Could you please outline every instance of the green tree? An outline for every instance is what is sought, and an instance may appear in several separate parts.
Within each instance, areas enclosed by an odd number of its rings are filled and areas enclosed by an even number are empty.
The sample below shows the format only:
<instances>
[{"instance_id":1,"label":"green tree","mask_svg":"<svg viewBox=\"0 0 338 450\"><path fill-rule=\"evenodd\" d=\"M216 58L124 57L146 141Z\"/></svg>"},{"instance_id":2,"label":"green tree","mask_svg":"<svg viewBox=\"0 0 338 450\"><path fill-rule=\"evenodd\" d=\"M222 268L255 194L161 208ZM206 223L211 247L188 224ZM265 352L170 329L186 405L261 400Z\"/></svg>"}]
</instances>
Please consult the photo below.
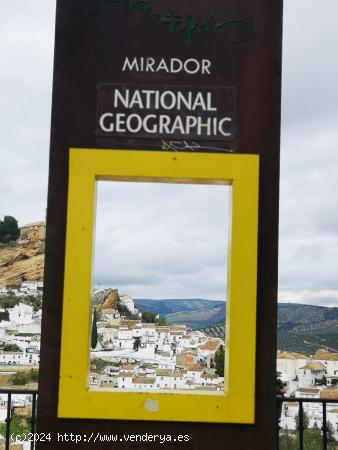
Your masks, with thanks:
<instances>
[{"instance_id":1,"label":"green tree","mask_svg":"<svg viewBox=\"0 0 338 450\"><path fill-rule=\"evenodd\" d=\"M305 412L303 412L303 414L302 425L303 429L308 429L309 425L309 418ZM295 418L296 425L296 429L299 429L300 423L300 417L298 413Z\"/></svg>"},{"instance_id":2,"label":"green tree","mask_svg":"<svg viewBox=\"0 0 338 450\"><path fill-rule=\"evenodd\" d=\"M127 307L119 301L117 303L117 309L121 316L124 316L126 319L131 320L135 320L139 319L138 315L131 313Z\"/></svg>"},{"instance_id":3,"label":"green tree","mask_svg":"<svg viewBox=\"0 0 338 450\"><path fill-rule=\"evenodd\" d=\"M16 344L6 344L3 349L4 351L9 352L22 352L22 351L18 345Z\"/></svg>"},{"instance_id":4,"label":"green tree","mask_svg":"<svg viewBox=\"0 0 338 450\"><path fill-rule=\"evenodd\" d=\"M225 376L224 375L225 354L225 352L224 347L225 346L221 345L220 346L216 352L215 354L214 361L215 366L217 374L221 377Z\"/></svg>"},{"instance_id":5,"label":"green tree","mask_svg":"<svg viewBox=\"0 0 338 450\"><path fill-rule=\"evenodd\" d=\"M287 427L280 429L280 442L279 449L282 450L297 450L299 449L298 442L296 435L296 433L288 429L288 427Z\"/></svg>"},{"instance_id":6,"label":"green tree","mask_svg":"<svg viewBox=\"0 0 338 450\"><path fill-rule=\"evenodd\" d=\"M278 395L282 395L284 394L284 390L286 383L283 382L280 377L281 377L281 373L279 372L277 372L276 380L275 384L276 388L276 394Z\"/></svg>"},{"instance_id":7,"label":"green tree","mask_svg":"<svg viewBox=\"0 0 338 450\"><path fill-rule=\"evenodd\" d=\"M160 318L156 319L156 325L161 326L163 326L168 325L167 321L165 317L158 317Z\"/></svg>"},{"instance_id":8,"label":"green tree","mask_svg":"<svg viewBox=\"0 0 338 450\"><path fill-rule=\"evenodd\" d=\"M22 371L21 372L17 372L12 378L12 381L13 385L21 385L19 386L25 385L28 380L28 377L26 373Z\"/></svg>"},{"instance_id":9,"label":"green tree","mask_svg":"<svg viewBox=\"0 0 338 450\"><path fill-rule=\"evenodd\" d=\"M134 340L133 346L133 350L135 351L139 351L138 350L141 344L141 339L140 337L136 337Z\"/></svg>"},{"instance_id":10,"label":"green tree","mask_svg":"<svg viewBox=\"0 0 338 450\"><path fill-rule=\"evenodd\" d=\"M94 349L96 348L98 342L97 323L97 312L95 308L94 307L93 320L92 326L91 341L91 348Z\"/></svg>"},{"instance_id":11,"label":"green tree","mask_svg":"<svg viewBox=\"0 0 338 450\"><path fill-rule=\"evenodd\" d=\"M7 243L12 241L16 241L18 238L20 233L17 220L14 217L10 216L4 216L4 218L0 223L0 243Z\"/></svg>"},{"instance_id":12,"label":"green tree","mask_svg":"<svg viewBox=\"0 0 338 450\"><path fill-rule=\"evenodd\" d=\"M150 311L144 311L142 314L142 322L149 323L155 323L156 321L156 316L154 312Z\"/></svg>"},{"instance_id":13,"label":"green tree","mask_svg":"<svg viewBox=\"0 0 338 450\"><path fill-rule=\"evenodd\" d=\"M35 295L37 296L31 295L24 297L24 303L26 303L33 307L35 312L42 308L42 296L40 295Z\"/></svg>"},{"instance_id":14,"label":"green tree","mask_svg":"<svg viewBox=\"0 0 338 450\"><path fill-rule=\"evenodd\" d=\"M15 416L11 418L10 427L10 431L13 436L26 434L27 435L31 430L31 425L29 419L27 418L15 417ZM0 434L3 436L7 435L6 434L6 422L2 422L1 424L0 422Z\"/></svg>"},{"instance_id":15,"label":"green tree","mask_svg":"<svg viewBox=\"0 0 338 450\"><path fill-rule=\"evenodd\" d=\"M18 298L13 295L6 295L8 296L1 297L0 300L0 304L1 308L7 309L8 308L12 308L16 305L19 304L19 298Z\"/></svg>"},{"instance_id":16,"label":"green tree","mask_svg":"<svg viewBox=\"0 0 338 450\"><path fill-rule=\"evenodd\" d=\"M93 358L95 359L91 360L91 371L98 372L102 372L106 366L112 365L113 364L109 361L104 360L99 358Z\"/></svg>"},{"instance_id":17,"label":"green tree","mask_svg":"<svg viewBox=\"0 0 338 450\"><path fill-rule=\"evenodd\" d=\"M327 439L329 443L333 443L336 442L335 437L335 432L333 424L331 422L327 421Z\"/></svg>"},{"instance_id":18,"label":"green tree","mask_svg":"<svg viewBox=\"0 0 338 450\"><path fill-rule=\"evenodd\" d=\"M39 374L39 370L33 368L29 370L28 375L29 381L38 383Z\"/></svg>"},{"instance_id":19,"label":"green tree","mask_svg":"<svg viewBox=\"0 0 338 450\"><path fill-rule=\"evenodd\" d=\"M303 436L303 446L304 450L317 450L322 448L323 443L323 439L322 432L315 421L313 428L308 428L304 429ZM299 433L298 429L290 431L287 427L280 430L280 443L279 450L299 450ZM328 441L328 450L337 450L337 442L335 441L333 436L334 432L332 425L328 422L327 425L328 429L327 433ZM305 425L308 424L308 419L304 419ZM296 423L299 422L299 418L296 418ZM305 414L304 418L307 416Z\"/></svg>"},{"instance_id":20,"label":"green tree","mask_svg":"<svg viewBox=\"0 0 338 450\"><path fill-rule=\"evenodd\" d=\"M0 322L3 321L9 321L9 315L8 311L4 311L6 312L0 312Z\"/></svg>"}]
</instances>

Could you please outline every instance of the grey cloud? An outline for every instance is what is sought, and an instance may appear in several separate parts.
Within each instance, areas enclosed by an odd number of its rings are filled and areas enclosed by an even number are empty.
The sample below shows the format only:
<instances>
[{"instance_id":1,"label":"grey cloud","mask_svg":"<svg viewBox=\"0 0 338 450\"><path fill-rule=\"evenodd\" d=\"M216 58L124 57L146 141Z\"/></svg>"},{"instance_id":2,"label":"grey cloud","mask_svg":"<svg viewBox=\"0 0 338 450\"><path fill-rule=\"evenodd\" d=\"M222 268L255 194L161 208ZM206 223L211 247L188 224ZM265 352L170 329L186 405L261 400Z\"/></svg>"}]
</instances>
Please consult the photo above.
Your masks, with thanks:
<instances>
[{"instance_id":1,"label":"grey cloud","mask_svg":"<svg viewBox=\"0 0 338 450\"><path fill-rule=\"evenodd\" d=\"M100 185L97 210L96 266L95 275L97 282L103 277L107 280L119 280L123 282L127 278L139 287L138 297L147 295L158 297L179 296L186 292L195 297L201 296L201 286L204 292L213 292L213 296L224 298L224 290L226 273L228 213L228 188L216 186L201 186L138 184L124 183L120 185L104 183Z\"/></svg>"},{"instance_id":2,"label":"grey cloud","mask_svg":"<svg viewBox=\"0 0 338 450\"><path fill-rule=\"evenodd\" d=\"M338 201L337 194L338 154L338 91L335 87L338 70L336 17L338 13L338 4L327 0L321 2L311 1L286 2L284 16L284 41L282 123L280 223L279 298L285 300L289 297L294 302L300 294L302 303L337 304L338 280L337 260L338 256ZM332 289L324 295L322 291Z\"/></svg>"},{"instance_id":3,"label":"grey cloud","mask_svg":"<svg viewBox=\"0 0 338 450\"><path fill-rule=\"evenodd\" d=\"M293 127L301 125L308 128L310 133L315 125L318 118L330 119L332 115L338 116L338 92L335 88L338 70L337 47L337 32L336 19L338 15L338 4L329 0L292 1L284 2L283 63L283 125Z\"/></svg>"},{"instance_id":4,"label":"grey cloud","mask_svg":"<svg viewBox=\"0 0 338 450\"><path fill-rule=\"evenodd\" d=\"M2 13L0 19L0 56L2 68L0 76L0 95L1 99L0 122L0 131L2 138L0 157L0 166L6 189L0 191L0 215L10 214L18 218L20 224L42 219L46 208L50 110L52 73L55 1L39 1L29 2L20 0L14 3L7 1L2 4Z\"/></svg>"}]
</instances>

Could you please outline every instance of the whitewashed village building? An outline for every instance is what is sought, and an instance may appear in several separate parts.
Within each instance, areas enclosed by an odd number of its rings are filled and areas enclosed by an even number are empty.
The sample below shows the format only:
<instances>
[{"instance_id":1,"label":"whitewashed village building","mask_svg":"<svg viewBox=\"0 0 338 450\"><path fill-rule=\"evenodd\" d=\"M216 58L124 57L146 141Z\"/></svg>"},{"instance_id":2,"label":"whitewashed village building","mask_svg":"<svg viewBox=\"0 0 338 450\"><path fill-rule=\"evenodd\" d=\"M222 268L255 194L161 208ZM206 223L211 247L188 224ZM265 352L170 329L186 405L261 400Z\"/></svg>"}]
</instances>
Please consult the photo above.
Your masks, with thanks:
<instances>
[{"instance_id":1,"label":"whitewashed village building","mask_svg":"<svg viewBox=\"0 0 338 450\"><path fill-rule=\"evenodd\" d=\"M28 281L24 281L19 285L14 285L4 286L0 285L0 295L8 295L12 294L18 297L42 295L43 291L43 281L32 281L26 280Z\"/></svg>"},{"instance_id":2,"label":"whitewashed village building","mask_svg":"<svg viewBox=\"0 0 338 450\"><path fill-rule=\"evenodd\" d=\"M214 366L214 355L222 343L221 339L207 337L204 333L187 329L185 325L172 325L158 326L153 323L142 323L140 319L132 320L127 320L120 316L116 310L103 309L100 314L100 320L97 325L100 344L91 353L92 360L98 358L113 363L106 370L90 378L90 387L95 388L115 388L133 390L169 389L199 389L215 391L220 391L224 389L224 378L217 375ZM120 296L131 311L135 314L137 310L133 305L133 300L127 296Z\"/></svg>"},{"instance_id":3,"label":"whitewashed village building","mask_svg":"<svg viewBox=\"0 0 338 450\"><path fill-rule=\"evenodd\" d=\"M97 349L91 352L91 357L104 359L112 364L101 373L92 372L88 375L90 387L118 387L122 389L201 389L219 391L224 390L224 378L217 375L214 366L214 355L222 343L222 339L210 338L200 331L193 331L182 325L174 325L158 326L153 323L142 323L140 319L126 320L115 308L106 308L101 311L97 326L99 342ZM0 322L0 365L23 366L37 366L39 362L41 323L41 310L36 312L33 307L23 301L8 310L9 320ZM25 281L16 289L22 296L36 294L42 286L40 282ZM136 317L140 315L131 297L127 295L119 295L120 302ZM21 351L4 351L7 344L16 344Z\"/></svg>"},{"instance_id":4,"label":"whitewashed village building","mask_svg":"<svg viewBox=\"0 0 338 450\"><path fill-rule=\"evenodd\" d=\"M42 313L41 309L36 312L32 306L21 301L12 308L7 308L8 316L8 320L0 320L0 365L35 366L39 366L41 327L41 319ZM27 281L22 283L18 290L24 292L24 295L32 295L43 284L39 282L31 282ZM20 350L16 351L6 351L6 346L15 344ZM10 292L6 287L6 293Z\"/></svg>"},{"instance_id":5,"label":"whitewashed village building","mask_svg":"<svg viewBox=\"0 0 338 450\"><path fill-rule=\"evenodd\" d=\"M311 357L295 353L283 352L279 351L277 355L277 370L280 374L281 379L286 383L285 391L287 396L316 399L338 399L338 390L337 386L338 378L338 353L334 353L324 349L320 349ZM287 428L293 431L296 427L296 418L299 413L299 407L298 403L290 402L285 401L283 405L280 424L282 428ZM303 402L304 413L308 416L309 421L309 427L322 427L322 407L321 403ZM334 431L334 437L338 440L338 407L337 403L327 403L327 421L331 424Z\"/></svg>"}]
</instances>

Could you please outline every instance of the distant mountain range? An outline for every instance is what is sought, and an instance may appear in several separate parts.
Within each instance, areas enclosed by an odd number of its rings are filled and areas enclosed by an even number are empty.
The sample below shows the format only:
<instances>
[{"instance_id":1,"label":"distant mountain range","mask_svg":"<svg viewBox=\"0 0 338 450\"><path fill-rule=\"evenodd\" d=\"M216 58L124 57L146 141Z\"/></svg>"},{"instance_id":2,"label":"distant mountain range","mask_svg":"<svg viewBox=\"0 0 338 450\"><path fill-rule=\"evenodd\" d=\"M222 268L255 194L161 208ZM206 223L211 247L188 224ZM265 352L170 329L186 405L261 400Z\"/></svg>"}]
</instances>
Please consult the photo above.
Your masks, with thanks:
<instances>
[{"instance_id":1,"label":"distant mountain range","mask_svg":"<svg viewBox=\"0 0 338 450\"><path fill-rule=\"evenodd\" d=\"M159 300L149 299L134 299L135 304L141 312L150 310L157 314L163 316L168 314L186 311L190 311L198 309L205 309L212 308L220 304L221 302L212 300L198 299L163 299Z\"/></svg>"},{"instance_id":2,"label":"distant mountain range","mask_svg":"<svg viewBox=\"0 0 338 450\"><path fill-rule=\"evenodd\" d=\"M338 352L338 307L333 308L290 303L278 303L278 348L282 350L298 352L306 354L312 354L319 348L327 348ZM225 302L201 299L166 299L162 300L138 299L134 302L140 311L151 310L161 316L165 316L168 322L172 323L185 324L193 329L202 329L207 330L208 334L221 336L225 319Z\"/></svg>"},{"instance_id":3,"label":"distant mountain range","mask_svg":"<svg viewBox=\"0 0 338 450\"><path fill-rule=\"evenodd\" d=\"M218 301L199 299L168 299L160 300L138 299L134 299L135 304L141 312L148 310L165 317L169 323L184 324L193 329L203 328L207 326L212 326L224 321L225 313L225 303Z\"/></svg>"},{"instance_id":4,"label":"distant mountain range","mask_svg":"<svg viewBox=\"0 0 338 450\"><path fill-rule=\"evenodd\" d=\"M312 354L319 348L326 348L338 352L338 307L331 308L327 307L285 303L278 304L278 348L282 350L293 351L308 354Z\"/></svg>"}]
</instances>

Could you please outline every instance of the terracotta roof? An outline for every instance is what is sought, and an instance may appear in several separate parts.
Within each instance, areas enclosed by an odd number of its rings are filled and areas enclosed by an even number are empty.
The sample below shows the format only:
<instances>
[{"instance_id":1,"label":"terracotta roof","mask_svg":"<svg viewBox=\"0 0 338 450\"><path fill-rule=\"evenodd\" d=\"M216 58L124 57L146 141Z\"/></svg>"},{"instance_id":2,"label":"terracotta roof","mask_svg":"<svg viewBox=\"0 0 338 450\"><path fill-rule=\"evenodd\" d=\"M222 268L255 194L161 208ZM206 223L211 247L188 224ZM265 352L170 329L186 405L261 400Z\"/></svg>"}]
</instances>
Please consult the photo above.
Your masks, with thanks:
<instances>
[{"instance_id":1,"label":"terracotta roof","mask_svg":"<svg viewBox=\"0 0 338 450\"><path fill-rule=\"evenodd\" d=\"M132 380L133 383L144 384L154 384L156 380L156 378L146 377L134 377Z\"/></svg>"},{"instance_id":2,"label":"terracotta roof","mask_svg":"<svg viewBox=\"0 0 338 450\"><path fill-rule=\"evenodd\" d=\"M206 386L196 386L195 388L196 390L211 391L217 390L217 386L215 385L210 385Z\"/></svg>"},{"instance_id":3,"label":"terracotta roof","mask_svg":"<svg viewBox=\"0 0 338 450\"><path fill-rule=\"evenodd\" d=\"M120 370L128 371L132 370L131 371L134 369L134 366L130 364L125 364L121 366Z\"/></svg>"},{"instance_id":4,"label":"terracotta roof","mask_svg":"<svg viewBox=\"0 0 338 450\"><path fill-rule=\"evenodd\" d=\"M134 375L132 371L120 371L118 375L119 377L123 377L127 378L129 377L133 377Z\"/></svg>"},{"instance_id":5,"label":"terracotta roof","mask_svg":"<svg viewBox=\"0 0 338 450\"><path fill-rule=\"evenodd\" d=\"M217 348L221 345L221 341L217 340L208 340L203 344L199 345L199 348L202 350L217 350Z\"/></svg>"},{"instance_id":6,"label":"terracotta roof","mask_svg":"<svg viewBox=\"0 0 338 450\"><path fill-rule=\"evenodd\" d=\"M187 368L187 371L203 371L204 369L204 367L200 365L196 364L194 365L192 365Z\"/></svg>"},{"instance_id":7,"label":"terracotta roof","mask_svg":"<svg viewBox=\"0 0 338 450\"><path fill-rule=\"evenodd\" d=\"M313 356L313 359L318 360L319 360L338 361L338 353L331 352L325 349L318 349Z\"/></svg>"},{"instance_id":8,"label":"terracotta roof","mask_svg":"<svg viewBox=\"0 0 338 450\"><path fill-rule=\"evenodd\" d=\"M277 359L294 359L292 360L299 359L308 359L306 356L298 353L282 351L278 350L277 353Z\"/></svg>"},{"instance_id":9,"label":"terracotta roof","mask_svg":"<svg viewBox=\"0 0 338 450\"><path fill-rule=\"evenodd\" d=\"M159 350L158 349L157 354L164 357L168 357L172 356L170 354L170 352Z\"/></svg>"},{"instance_id":10,"label":"terracotta roof","mask_svg":"<svg viewBox=\"0 0 338 450\"><path fill-rule=\"evenodd\" d=\"M159 376L170 376L172 373L172 371L168 369L157 369L156 371L156 375Z\"/></svg>"},{"instance_id":11,"label":"terracotta roof","mask_svg":"<svg viewBox=\"0 0 338 450\"><path fill-rule=\"evenodd\" d=\"M215 379L219 378L219 376L215 374L206 374L202 375L202 378L207 379Z\"/></svg>"},{"instance_id":12,"label":"terracotta roof","mask_svg":"<svg viewBox=\"0 0 338 450\"><path fill-rule=\"evenodd\" d=\"M326 369L326 368L323 364L314 362L310 362L306 366L299 368L302 370L320 371L325 371Z\"/></svg>"},{"instance_id":13,"label":"terracotta roof","mask_svg":"<svg viewBox=\"0 0 338 450\"><path fill-rule=\"evenodd\" d=\"M156 330L159 332L168 332L170 330L169 326L156 326Z\"/></svg>"},{"instance_id":14,"label":"terracotta roof","mask_svg":"<svg viewBox=\"0 0 338 450\"><path fill-rule=\"evenodd\" d=\"M338 414L338 408L334 408L336 409L329 409L327 412Z\"/></svg>"},{"instance_id":15,"label":"terracotta roof","mask_svg":"<svg viewBox=\"0 0 338 450\"><path fill-rule=\"evenodd\" d=\"M189 356L187 355L193 356L197 356L195 352L190 350L191 349L188 349L185 347L182 352L181 352L176 355L184 355Z\"/></svg>"},{"instance_id":16,"label":"terracotta roof","mask_svg":"<svg viewBox=\"0 0 338 450\"><path fill-rule=\"evenodd\" d=\"M172 331L171 329L170 334L173 335L182 335L185 333L182 331L178 331L174 330Z\"/></svg>"},{"instance_id":17,"label":"terracotta roof","mask_svg":"<svg viewBox=\"0 0 338 450\"><path fill-rule=\"evenodd\" d=\"M320 394L320 398L323 399L338 399L338 388L328 388L323 390L322 390Z\"/></svg>"},{"instance_id":18,"label":"terracotta roof","mask_svg":"<svg viewBox=\"0 0 338 450\"><path fill-rule=\"evenodd\" d=\"M126 327L137 325L135 324L140 324L141 322L141 320L130 320L124 319L126 320L122 320L121 323L122 326L128 326Z\"/></svg>"},{"instance_id":19,"label":"terracotta roof","mask_svg":"<svg viewBox=\"0 0 338 450\"><path fill-rule=\"evenodd\" d=\"M142 323L142 327L145 328L156 328L156 325L153 323Z\"/></svg>"},{"instance_id":20,"label":"terracotta roof","mask_svg":"<svg viewBox=\"0 0 338 450\"><path fill-rule=\"evenodd\" d=\"M118 310L114 309L106 308L108 309L103 309L102 312L102 314L114 314L118 313Z\"/></svg>"},{"instance_id":21,"label":"terracotta roof","mask_svg":"<svg viewBox=\"0 0 338 450\"><path fill-rule=\"evenodd\" d=\"M172 372L171 376L174 377L179 378L183 376L183 372Z\"/></svg>"},{"instance_id":22,"label":"terracotta roof","mask_svg":"<svg viewBox=\"0 0 338 450\"><path fill-rule=\"evenodd\" d=\"M1 350L0 355L2 354L7 355L15 355L15 356L19 355L23 356L24 354L22 350L16 352L14 351L15 352L7 351L2 351Z\"/></svg>"},{"instance_id":23,"label":"terracotta roof","mask_svg":"<svg viewBox=\"0 0 338 450\"><path fill-rule=\"evenodd\" d=\"M298 388L297 391L303 393L314 394L318 394L320 391L320 389L314 388Z\"/></svg>"},{"instance_id":24,"label":"terracotta roof","mask_svg":"<svg viewBox=\"0 0 338 450\"><path fill-rule=\"evenodd\" d=\"M101 388L110 388L114 387L113 384L114 383L106 382L101 382L100 387Z\"/></svg>"}]
</instances>

